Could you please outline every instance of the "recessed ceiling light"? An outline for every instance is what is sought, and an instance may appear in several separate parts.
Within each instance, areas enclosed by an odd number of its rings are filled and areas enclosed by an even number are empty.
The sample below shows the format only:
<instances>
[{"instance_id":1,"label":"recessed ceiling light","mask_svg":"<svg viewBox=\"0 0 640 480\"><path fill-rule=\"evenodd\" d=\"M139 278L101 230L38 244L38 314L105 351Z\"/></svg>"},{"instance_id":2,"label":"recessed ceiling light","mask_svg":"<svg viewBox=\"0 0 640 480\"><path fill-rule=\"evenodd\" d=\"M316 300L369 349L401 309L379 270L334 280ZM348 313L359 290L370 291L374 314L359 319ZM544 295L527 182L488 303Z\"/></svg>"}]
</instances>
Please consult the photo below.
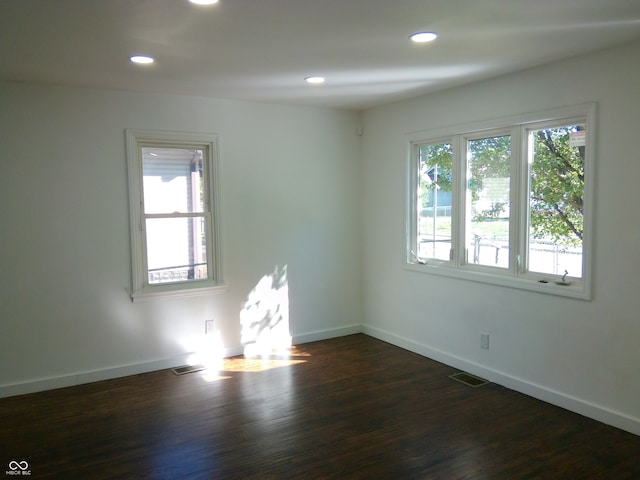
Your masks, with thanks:
<instances>
[{"instance_id":1,"label":"recessed ceiling light","mask_svg":"<svg viewBox=\"0 0 640 480\"><path fill-rule=\"evenodd\" d=\"M433 41L437 38L437 34L432 32L418 32L413 34L409 37L413 42L418 43L427 43Z\"/></svg>"},{"instance_id":2,"label":"recessed ceiling light","mask_svg":"<svg viewBox=\"0 0 640 480\"><path fill-rule=\"evenodd\" d=\"M218 3L219 0L189 0L191 3L199 5L212 5Z\"/></svg>"},{"instance_id":3,"label":"recessed ceiling light","mask_svg":"<svg viewBox=\"0 0 640 480\"><path fill-rule=\"evenodd\" d=\"M152 57L144 55L135 55L130 57L130 61L134 63L141 64L150 64L154 62L155 61Z\"/></svg>"},{"instance_id":4,"label":"recessed ceiling light","mask_svg":"<svg viewBox=\"0 0 640 480\"><path fill-rule=\"evenodd\" d=\"M314 84L321 84L325 82L325 78L324 77L316 76L309 76L311 77L306 77L305 80L307 83Z\"/></svg>"}]
</instances>

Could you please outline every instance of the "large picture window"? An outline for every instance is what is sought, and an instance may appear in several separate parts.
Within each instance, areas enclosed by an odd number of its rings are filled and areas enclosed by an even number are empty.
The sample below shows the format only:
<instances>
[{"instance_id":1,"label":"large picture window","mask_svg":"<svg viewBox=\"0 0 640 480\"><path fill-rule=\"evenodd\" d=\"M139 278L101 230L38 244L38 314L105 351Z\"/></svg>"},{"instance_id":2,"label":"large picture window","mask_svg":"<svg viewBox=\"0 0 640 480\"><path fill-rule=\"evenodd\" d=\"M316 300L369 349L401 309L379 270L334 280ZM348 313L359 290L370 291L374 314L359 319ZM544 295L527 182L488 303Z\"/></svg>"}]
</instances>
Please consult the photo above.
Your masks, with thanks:
<instances>
[{"instance_id":1,"label":"large picture window","mask_svg":"<svg viewBox=\"0 0 640 480\"><path fill-rule=\"evenodd\" d=\"M411 138L409 184L407 266L417 270L580 298L590 298L590 252L593 168L594 106L590 105L452 129L418 133Z\"/></svg>"},{"instance_id":2,"label":"large picture window","mask_svg":"<svg viewBox=\"0 0 640 480\"><path fill-rule=\"evenodd\" d=\"M215 291L221 284L219 233L215 183L217 179L216 166L216 136L168 132L151 132L127 130L133 261L133 299L137 300L168 296L201 294Z\"/></svg>"}]
</instances>

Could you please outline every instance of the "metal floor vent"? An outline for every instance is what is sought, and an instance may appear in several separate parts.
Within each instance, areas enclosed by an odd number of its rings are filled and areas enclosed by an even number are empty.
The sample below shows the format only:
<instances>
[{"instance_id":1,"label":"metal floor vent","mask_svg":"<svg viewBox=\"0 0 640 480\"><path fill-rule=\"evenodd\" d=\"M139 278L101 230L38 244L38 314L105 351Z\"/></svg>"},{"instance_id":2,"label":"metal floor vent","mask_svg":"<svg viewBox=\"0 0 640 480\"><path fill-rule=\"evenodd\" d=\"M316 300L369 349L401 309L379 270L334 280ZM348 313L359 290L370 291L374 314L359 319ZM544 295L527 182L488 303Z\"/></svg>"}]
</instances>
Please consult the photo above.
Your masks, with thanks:
<instances>
[{"instance_id":1,"label":"metal floor vent","mask_svg":"<svg viewBox=\"0 0 640 480\"><path fill-rule=\"evenodd\" d=\"M464 372L460 372L449 376L449 378L453 379L471 387L479 387L490 383L489 381Z\"/></svg>"},{"instance_id":2,"label":"metal floor vent","mask_svg":"<svg viewBox=\"0 0 640 480\"><path fill-rule=\"evenodd\" d=\"M199 371L203 370L206 368L202 365L198 364L196 365L187 365L178 367L171 369L174 374L177 375L182 375Z\"/></svg>"}]
</instances>

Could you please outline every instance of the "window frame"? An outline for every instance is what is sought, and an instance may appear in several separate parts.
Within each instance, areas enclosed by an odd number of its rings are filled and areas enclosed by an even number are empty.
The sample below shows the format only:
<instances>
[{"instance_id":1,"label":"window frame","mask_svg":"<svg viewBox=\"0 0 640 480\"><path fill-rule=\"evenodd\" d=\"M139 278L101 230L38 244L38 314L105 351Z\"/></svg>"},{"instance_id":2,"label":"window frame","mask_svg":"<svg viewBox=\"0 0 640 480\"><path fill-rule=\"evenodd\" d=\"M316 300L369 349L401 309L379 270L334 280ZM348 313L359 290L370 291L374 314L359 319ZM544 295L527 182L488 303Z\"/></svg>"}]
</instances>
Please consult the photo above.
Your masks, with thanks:
<instances>
[{"instance_id":1,"label":"window frame","mask_svg":"<svg viewBox=\"0 0 640 480\"><path fill-rule=\"evenodd\" d=\"M407 252L409 256L407 262L412 258L418 263L418 247L416 242L418 235L418 227L417 222L412 220L418 218L419 214L417 205L419 193L417 188L412 188L412 186L418 186L420 181L418 172L419 156L419 151L422 146L431 145L450 144L453 152L457 151L454 145L455 138L445 136L443 137L433 138L426 141L419 141L411 142L410 147L410 159L414 159L410 163L408 179L409 197L409 216L407 224L408 244ZM436 265L447 265L453 262L457 250L452 240L458 236L453 233L457 226L452 222L451 229L452 242L449 260L438 259L434 258L429 259L430 263ZM457 198L456 177L458 169L457 163L452 158L452 199ZM453 217L453 209L457 207L458 202L453 202L452 209L452 219Z\"/></svg>"},{"instance_id":2,"label":"window frame","mask_svg":"<svg viewBox=\"0 0 640 480\"><path fill-rule=\"evenodd\" d=\"M592 299L592 266L594 225L593 221L596 143L596 103L580 105L460 125L413 132L406 135L408 146L406 212L404 268L411 271L444 276L555 295L587 300ZM584 198L582 260L582 278L569 277L570 285L557 285L555 275L527 271L528 239L528 217L529 173L527 164L528 148L528 132L541 128L551 128L571 124L584 124L587 131L584 170ZM469 262L466 243L468 174L467 153L468 139L482 138L506 132L511 135L512 151L510 190L509 261L508 268L478 265ZM420 146L444 143L451 143L453 149L452 170L452 251L451 260L421 259L417 258L417 199L419 151Z\"/></svg>"},{"instance_id":3,"label":"window frame","mask_svg":"<svg viewBox=\"0 0 640 480\"><path fill-rule=\"evenodd\" d=\"M458 185L465 200L460 203L459 218L460 232L459 245L461 258L460 267L473 271L484 272L494 275L508 275L513 274L512 253L513 248L509 248L509 259L507 268L489 265L476 264L469 260L468 236L470 232L466 232L471 222L471 204L469 200L470 190L461 186L469 184L471 180L469 168L469 150L468 145L472 141L505 136L509 136L512 150L509 177L510 190L509 195L510 205L514 205L515 195L513 184L517 160L513 152L514 139L518 137L517 132L512 128L504 127L460 134L460 163L461 175L458 179ZM509 230L509 246L512 242L514 228L510 213Z\"/></svg>"},{"instance_id":4,"label":"window frame","mask_svg":"<svg viewBox=\"0 0 640 480\"><path fill-rule=\"evenodd\" d=\"M125 129L127 153L131 242L132 285L130 294L133 302L150 301L160 299L206 295L220 293L225 290L223 278L219 202L218 147L218 138L217 134L151 130ZM147 218L185 218L193 215L182 213L171 215L146 214L144 210L143 189L143 166L142 149L151 147L164 148L185 148L202 150L204 167L203 184L205 191L205 211L195 215L206 218L207 279L150 284L148 280L146 227L145 223Z\"/></svg>"}]
</instances>

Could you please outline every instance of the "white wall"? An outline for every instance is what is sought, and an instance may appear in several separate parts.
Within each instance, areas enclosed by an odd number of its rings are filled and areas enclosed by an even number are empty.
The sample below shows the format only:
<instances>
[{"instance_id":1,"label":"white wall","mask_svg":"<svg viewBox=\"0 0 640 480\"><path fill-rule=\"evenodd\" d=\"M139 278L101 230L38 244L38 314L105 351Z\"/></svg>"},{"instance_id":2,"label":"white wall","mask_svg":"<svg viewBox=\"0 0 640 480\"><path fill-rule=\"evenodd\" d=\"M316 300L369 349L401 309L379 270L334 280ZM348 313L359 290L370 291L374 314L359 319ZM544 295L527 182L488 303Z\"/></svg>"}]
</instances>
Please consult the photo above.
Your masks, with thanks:
<instances>
[{"instance_id":1,"label":"white wall","mask_svg":"<svg viewBox=\"0 0 640 480\"><path fill-rule=\"evenodd\" d=\"M365 332L535 396L640 434L640 250L640 159L638 117L640 110L640 42L619 48L550 65L488 81L366 111L363 116L363 185L364 221L363 293ZM597 101L597 133L596 226L592 301L576 300L403 270L407 144L406 133ZM490 333L490 350L480 349L480 332Z\"/></svg>"},{"instance_id":2,"label":"white wall","mask_svg":"<svg viewBox=\"0 0 640 480\"><path fill-rule=\"evenodd\" d=\"M241 351L240 310L261 278L287 265L290 332L298 342L345 334L362 329L358 225L359 219L359 114L329 109L291 107L187 97L0 83L0 396L65 385L174 365L183 359L203 336L206 319L215 319L228 354ZM129 296L131 278L125 128L211 132L219 134L224 270L228 291L214 296L133 304Z\"/></svg>"}]
</instances>

